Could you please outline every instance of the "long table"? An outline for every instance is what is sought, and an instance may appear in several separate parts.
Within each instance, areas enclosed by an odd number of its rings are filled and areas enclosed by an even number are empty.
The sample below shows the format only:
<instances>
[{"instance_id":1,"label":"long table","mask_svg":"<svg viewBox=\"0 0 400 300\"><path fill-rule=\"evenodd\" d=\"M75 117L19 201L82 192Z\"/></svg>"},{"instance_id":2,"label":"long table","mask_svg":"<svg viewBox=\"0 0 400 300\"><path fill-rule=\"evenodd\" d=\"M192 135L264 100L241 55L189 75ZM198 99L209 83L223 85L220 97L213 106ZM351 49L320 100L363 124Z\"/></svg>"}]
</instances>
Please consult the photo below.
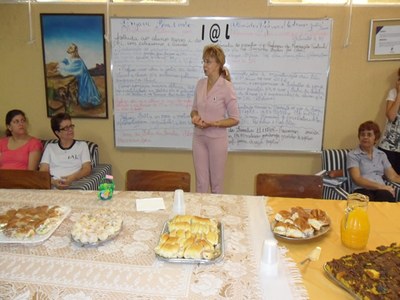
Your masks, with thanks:
<instances>
[{"instance_id":1,"label":"long table","mask_svg":"<svg viewBox=\"0 0 400 300\"><path fill-rule=\"evenodd\" d=\"M49 239L37 245L25 244L0 244L0 299L7 299L186 299L261 299L265 296L259 276L258 250L254 248L252 218L249 217L249 204L259 203L260 197L185 193L186 213L216 218L224 224L225 256L221 262L206 265L178 264L163 262L155 257L154 248L157 244L164 222L171 216L173 192L115 192L111 201L102 201L97 199L97 193L93 191L23 190L0 190L0 212L25 206L54 205L70 207L71 212ZM73 225L81 213L92 211L100 207L110 207L123 216L123 229L116 238L98 247L81 247L72 241L70 234ZM150 212L136 211L135 199L163 197L166 209Z\"/></svg>"},{"instance_id":2,"label":"long table","mask_svg":"<svg viewBox=\"0 0 400 300\"><path fill-rule=\"evenodd\" d=\"M279 210L286 209L297 206L301 206L305 208L319 208L327 212L331 220L331 228L325 235L313 240L306 242L292 242L281 239L278 239L280 246L286 247L289 251L289 255L298 263L302 261L315 247L319 246L322 248L320 259L315 262L310 262L302 266L298 264L300 270L302 275L304 284L308 292L310 299L322 299L326 300L347 299L353 298L343 289L332 283L323 270L323 264L328 261L349 254L372 250L381 245L389 245L394 242L400 243L400 204L396 203L380 202L369 202L368 212L371 228L369 240L366 249L360 250L355 250L349 249L341 244L340 231L340 223L343 216L347 201L333 200L299 199L285 198L276 198L272 197L267 199L267 206L271 208L270 217Z\"/></svg>"},{"instance_id":3,"label":"long table","mask_svg":"<svg viewBox=\"0 0 400 300\"><path fill-rule=\"evenodd\" d=\"M154 250L164 223L171 215L173 192L116 192L111 201L99 201L95 191L74 191L0 190L0 212L24 206L55 205L71 207L71 213L48 240L36 245L0 244L0 299L205 299L322 299L352 299L349 295L330 281L325 275L322 268L323 262L355 252L340 245L339 223L345 206L345 201L338 201L258 197L254 196L220 195L185 193L186 213L216 218L224 224L225 257L221 262L207 265L175 264L164 262L155 257ZM276 211L298 205L308 208L322 208L329 214L332 224L330 231L318 239L303 243L296 243L278 240L281 252L279 275L276 279L260 276L261 247L264 240L274 238L267 221ZM124 222L122 231L115 239L98 247L81 247L71 241L70 232L74 223L82 213L92 211L100 207L110 207L122 215ZM396 241L400 228L396 220L400 214L398 203L370 203L371 233L368 249ZM135 199L162 197L166 206L165 210L142 212L136 210ZM322 246L321 260L302 266L297 264L316 246Z\"/></svg>"}]
</instances>

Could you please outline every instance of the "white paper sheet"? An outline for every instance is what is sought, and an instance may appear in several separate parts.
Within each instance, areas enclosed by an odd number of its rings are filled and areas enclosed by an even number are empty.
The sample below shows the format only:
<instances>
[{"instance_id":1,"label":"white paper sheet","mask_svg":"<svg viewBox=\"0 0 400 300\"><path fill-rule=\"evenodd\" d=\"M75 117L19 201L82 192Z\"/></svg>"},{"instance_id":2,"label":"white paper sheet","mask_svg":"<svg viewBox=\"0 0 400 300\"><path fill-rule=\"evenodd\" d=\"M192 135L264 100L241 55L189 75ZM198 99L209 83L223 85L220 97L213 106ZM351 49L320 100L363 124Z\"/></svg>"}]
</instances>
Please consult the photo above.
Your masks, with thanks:
<instances>
[{"instance_id":1,"label":"white paper sheet","mask_svg":"<svg viewBox=\"0 0 400 300\"><path fill-rule=\"evenodd\" d=\"M163 198L144 198L142 199L136 199L136 207L137 211L154 211L158 210L165 209L165 204Z\"/></svg>"}]
</instances>

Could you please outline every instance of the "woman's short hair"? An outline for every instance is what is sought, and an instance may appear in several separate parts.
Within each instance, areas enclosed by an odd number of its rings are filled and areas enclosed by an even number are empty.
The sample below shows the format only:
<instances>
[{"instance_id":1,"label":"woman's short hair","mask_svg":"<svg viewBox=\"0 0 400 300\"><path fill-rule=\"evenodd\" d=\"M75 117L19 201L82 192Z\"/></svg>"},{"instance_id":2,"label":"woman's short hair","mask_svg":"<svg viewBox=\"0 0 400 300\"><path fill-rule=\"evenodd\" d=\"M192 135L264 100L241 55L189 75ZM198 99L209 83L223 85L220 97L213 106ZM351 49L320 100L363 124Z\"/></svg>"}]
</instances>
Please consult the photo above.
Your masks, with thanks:
<instances>
[{"instance_id":1,"label":"woman's short hair","mask_svg":"<svg viewBox=\"0 0 400 300\"><path fill-rule=\"evenodd\" d=\"M60 125L62 121L67 120L71 120L71 116L67 113L59 113L53 116L52 115L51 122L51 128L54 134L58 137L57 133L55 132L60 130Z\"/></svg>"},{"instance_id":2,"label":"woman's short hair","mask_svg":"<svg viewBox=\"0 0 400 300\"><path fill-rule=\"evenodd\" d=\"M366 121L359 126L358 133L358 137L360 137L361 133L364 131L368 131L372 130L374 133L375 137L375 141L379 139L381 135L381 132L378 124L373 121Z\"/></svg>"},{"instance_id":3,"label":"woman's short hair","mask_svg":"<svg viewBox=\"0 0 400 300\"><path fill-rule=\"evenodd\" d=\"M25 113L22 110L16 109L12 110L11 110L6 114L5 121L6 126L10 125L12 120L15 116L22 115L27 121ZM11 136L12 134L11 132L7 127L6 132L6 136Z\"/></svg>"}]
</instances>

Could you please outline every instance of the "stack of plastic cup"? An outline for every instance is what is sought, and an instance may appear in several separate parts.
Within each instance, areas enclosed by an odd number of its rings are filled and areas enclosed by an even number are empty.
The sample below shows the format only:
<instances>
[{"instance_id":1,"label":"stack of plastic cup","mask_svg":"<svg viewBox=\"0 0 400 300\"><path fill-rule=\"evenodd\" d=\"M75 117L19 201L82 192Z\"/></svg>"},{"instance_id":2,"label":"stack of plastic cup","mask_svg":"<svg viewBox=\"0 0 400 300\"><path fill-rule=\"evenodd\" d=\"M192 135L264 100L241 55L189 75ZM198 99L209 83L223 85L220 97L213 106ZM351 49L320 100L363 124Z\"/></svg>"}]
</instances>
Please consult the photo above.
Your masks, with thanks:
<instances>
[{"instance_id":1,"label":"stack of plastic cup","mask_svg":"<svg viewBox=\"0 0 400 300\"><path fill-rule=\"evenodd\" d=\"M181 189L176 189L174 195L173 210L173 214L176 215L184 215L185 213L185 206L184 195L184 191Z\"/></svg>"},{"instance_id":2,"label":"stack of plastic cup","mask_svg":"<svg viewBox=\"0 0 400 300\"><path fill-rule=\"evenodd\" d=\"M264 242L262 250L261 263L261 272L267 276L271 276L271 277L279 275L278 274L278 273L279 251L277 241L273 239L268 239L264 241Z\"/></svg>"}]
</instances>

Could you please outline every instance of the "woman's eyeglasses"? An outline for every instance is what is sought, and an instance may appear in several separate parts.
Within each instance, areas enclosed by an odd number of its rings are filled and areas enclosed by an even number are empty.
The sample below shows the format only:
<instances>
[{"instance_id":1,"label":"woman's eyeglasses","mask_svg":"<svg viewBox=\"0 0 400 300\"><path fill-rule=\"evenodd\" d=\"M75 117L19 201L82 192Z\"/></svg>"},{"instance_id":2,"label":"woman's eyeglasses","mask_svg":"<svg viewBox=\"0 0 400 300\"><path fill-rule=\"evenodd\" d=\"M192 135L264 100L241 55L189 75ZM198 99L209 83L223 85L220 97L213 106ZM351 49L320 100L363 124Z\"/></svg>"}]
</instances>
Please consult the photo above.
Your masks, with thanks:
<instances>
[{"instance_id":1,"label":"woman's eyeglasses","mask_svg":"<svg viewBox=\"0 0 400 300\"><path fill-rule=\"evenodd\" d=\"M201 63L203 64L207 64L207 65L211 64L215 62L215 60L213 60L205 59L204 61L203 59Z\"/></svg>"},{"instance_id":2,"label":"woman's eyeglasses","mask_svg":"<svg viewBox=\"0 0 400 300\"><path fill-rule=\"evenodd\" d=\"M72 124L68 126L66 126L64 127L59 129L59 131L66 131L73 130L75 126L76 125Z\"/></svg>"}]
</instances>

